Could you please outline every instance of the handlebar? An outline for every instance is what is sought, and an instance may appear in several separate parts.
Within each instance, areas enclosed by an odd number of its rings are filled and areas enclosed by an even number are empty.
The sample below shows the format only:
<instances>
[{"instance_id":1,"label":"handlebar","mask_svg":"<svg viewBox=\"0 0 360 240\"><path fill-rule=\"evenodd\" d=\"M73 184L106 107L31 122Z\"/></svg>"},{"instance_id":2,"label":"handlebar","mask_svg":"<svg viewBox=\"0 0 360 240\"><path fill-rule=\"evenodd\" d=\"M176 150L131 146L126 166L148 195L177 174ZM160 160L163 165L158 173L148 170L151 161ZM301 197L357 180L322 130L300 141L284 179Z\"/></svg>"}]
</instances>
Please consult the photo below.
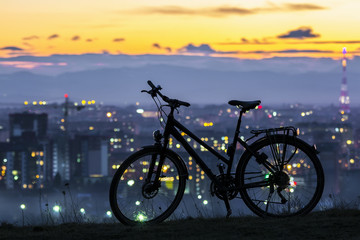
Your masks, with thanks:
<instances>
[{"instance_id":1,"label":"handlebar","mask_svg":"<svg viewBox=\"0 0 360 240\"><path fill-rule=\"evenodd\" d=\"M156 97L156 95L159 95L164 101L168 103L170 107L172 107L176 108L182 106L189 107L190 105L190 103L189 103L175 99L171 99L161 93L160 90L162 90L161 86L159 84L156 88L155 86L149 79L147 82L150 87L153 88L149 91L145 90L140 91L143 92L145 92L150 94L152 97Z\"/></svg>"},{"instance_id":2,"label":"handlebar","mask_svg":"<svg viewBox=\"0 0 360 240\"><path fill-rule=\"evenodd\" d=\"M154 84L149 80L147 82L152 89L155 89L156 88Z\"/></svg>"}]
</instances>

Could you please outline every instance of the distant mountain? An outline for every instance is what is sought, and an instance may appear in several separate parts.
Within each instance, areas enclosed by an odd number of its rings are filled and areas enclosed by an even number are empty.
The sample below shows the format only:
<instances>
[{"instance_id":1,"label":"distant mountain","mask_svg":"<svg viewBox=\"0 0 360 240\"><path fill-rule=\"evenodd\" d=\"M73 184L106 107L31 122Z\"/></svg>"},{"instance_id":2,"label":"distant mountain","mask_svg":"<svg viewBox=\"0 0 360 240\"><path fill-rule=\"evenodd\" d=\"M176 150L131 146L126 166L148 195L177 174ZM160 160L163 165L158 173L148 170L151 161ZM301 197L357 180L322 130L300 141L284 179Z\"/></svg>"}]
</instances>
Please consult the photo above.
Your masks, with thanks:
<instances>
[{"instance_id":1,"label":"distant mountain","mask_svg":"<svg viewBox=\"0 0 360 240\"><path fill-rule=\"evenodd\" d=\"M340 92L341 78L341 71L337 74L330 72L312 72L292 74L267 71L250 71L246 72L213 70L186 67L163 65L147 65L136 67L108 68L65 73L57 76L51 76L39 75L27 72L21 72L0 75L0 101L11 102L37 99L52 100L61 98L65 92L74 100L91 99L113 104L132 104L138 101L150 104L151 99L139 91L149 88L146 81L151 80L156 84L160 84L163 88L163 93L171 97L202 104L211 103L222 104L231 99L251 100L260 99L265 103L271 104L278 103L292 103L297 102L315 104L324 104L337 103ZM359 73L353 73L348 76L350 98L352 102L360 102L360 97L356 93L360 92Z\"/></svg>"}]
</instances>

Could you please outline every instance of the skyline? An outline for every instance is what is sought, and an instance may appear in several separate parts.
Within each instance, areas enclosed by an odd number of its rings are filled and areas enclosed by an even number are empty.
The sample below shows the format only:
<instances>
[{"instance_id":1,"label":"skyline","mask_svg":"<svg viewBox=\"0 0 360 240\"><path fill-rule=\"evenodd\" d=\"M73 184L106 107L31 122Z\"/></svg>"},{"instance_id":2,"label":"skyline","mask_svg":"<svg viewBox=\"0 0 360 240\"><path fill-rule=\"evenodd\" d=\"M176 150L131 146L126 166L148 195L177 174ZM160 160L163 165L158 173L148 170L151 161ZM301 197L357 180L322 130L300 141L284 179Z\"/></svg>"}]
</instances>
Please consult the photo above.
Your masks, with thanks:
<instances>
[{"instance_id":1,"label":"skyline","mask_svg":"<svg viewBox=\"0 0 360 240\"><path fill-rule=\"evenodd\" d=\"M43 0L28 1L17 0L0 4L0 18L4 24L0 28L4 34L0 40L0 78L2 85L0 92L2 102L20 102L32 100L61 98L65 93L84 99L96 98L98 102L121 104L132 104L138 101L150 103L150 99L140 95L138 91L147 87L146 80L153 80L155 84L161 84L171 97L187 100L193 103L223 104L232 99L254 100L259 99L269 103L339 104L342 50L347 48L349 94L352 106L360 101L360 97L354 95L360 87L356 80L360 78L360 72L356 67L360 59L360 35L351 29L360 19L355 9L360 4L353 0L339 2L334 0L325 2L319 0L310 2L304 0L290 1L210 1L182 2L174 0L165 3L159 0L145 1L85 1L49 3Z\"/></svg>"}]
</instances>

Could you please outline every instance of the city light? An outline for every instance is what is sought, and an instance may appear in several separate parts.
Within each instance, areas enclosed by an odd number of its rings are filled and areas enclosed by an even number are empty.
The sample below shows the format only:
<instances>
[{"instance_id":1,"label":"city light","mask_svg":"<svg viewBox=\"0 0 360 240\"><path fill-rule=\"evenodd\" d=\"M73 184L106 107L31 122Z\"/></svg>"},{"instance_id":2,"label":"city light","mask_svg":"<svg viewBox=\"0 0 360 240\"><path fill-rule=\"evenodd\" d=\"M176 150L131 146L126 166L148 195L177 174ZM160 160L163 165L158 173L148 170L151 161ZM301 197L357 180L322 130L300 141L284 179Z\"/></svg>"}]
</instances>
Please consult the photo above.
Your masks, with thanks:
<instances>
[{"instance_id":1,"label":"city light","mask_svg":"<svg viewBox=\"0 0 360 240\"><path fill-rule=\"evenodd\" d=\"M130 187L134 185L135 183L135 181L133 180L129 180L127 183Z\"/></svg>"},{"instance_id":2,"label":"city light","mask_svg":"<svg viewBox=\"0 0 360 240\"><path fill-rule=\"evenodd\" d=\"M107 217L112 217L112 212L111 211L107 211L106 213Z\"/></svg>"},{"instance_id":3,"label":"city light","mask_svg":"<svg viewBox=\"0 0 360 240\"><path fill-rule=\"evenodd\" d=\"M95 177L107 177L113 175L127 157L134 152L139 151L147 140L151 141L152 119L145 119L142 115L145 111L139 107L129 106L123 111L119 108L100 104L96 107L88 107L84 112L69 111L68 119L64 117L64 111L58 109L64 106L54 103L60 113L51 117L52 111L45 112L49 117L49 126L56 127L45 129L52 133L55 129L64 128L66 121L68 131L69 145L53 149L45 147L31 148L26 154L26 160L32 162L34 166L22 164L22 154L4 154L1 168L0 183L10 189L20 189L27 191L53 187L48 180L55 177L47 172L48 167L54 168L54 172L61 172L61 178L72 178L73 172L60 157L71 157L74 170L75 177L94 180ZM324 148L325 155L338 167L339 171L344 171L360 169L359 150L360 142L356 127L349 126L355 119L346 123L341 123L341 118L347 113L336 111L338 118L333 117L329 123L312 126L313 122L325 123L331 112L320 108L306 109L303 105L297 108L294 104L292 108L281 108L265 109L261 106L256 107L264 111L251 111L244 115L240 138L245 141L251 130L262 129L273 127L286 126L293 120L295 127L298 123L301 127L301 136L306 142L310 139L316 143L328 143L335 148ZM223 153L227 151L228 145L232 138L233 125L236 124L236 111L223 106L212 106L197 109L177 115L179 121L195 133L199 138L213 149ZM291 149L285 156L295 155L291 161L286 161L283 170L290 178L287 188L283 189L288 194L292 193L301 194L304 183L307 184L303 176L315 168L310 159L306 158L306 153ZM203 206L211 203L206 193L209 180L204 172L191 157L187 156L185 162L188 172L189 186L186 193L190 192L199 204ZM150 154L147 159L141 159L139 169L129 168L128 172L121 177L121 182L126 185L130 192L140 187L148 172L151 159ZM161 185L159 192L179 188L179 172L175 176L176 167L165 162L162 167L162 171L159 181ZM147 201L143 202L141 194L129 201L129 207L133 208L132 217L140 221L146 221L153 217L147 212L138 212L146 206ZM199 152L207 150L184 132L179 131L186 141ZM169 141L169 148L175 152L184 152L183 147L173 136ZM258 175L264 182L273 180L276 176L267 170L261 170ZM98 169L93 169L94 174L81 166L92 161L98 163ZM51 212L57 212L66 213L64 205L49 206ZM101 217L112 216L112 212L103 207ZM77 214L88 214L90 209L76 208ZM39 127L32 123L30 130L37 136ZM19 130L12 134L21 134L26 129L20 125ZM25 105L32 105L33 101L25 101L21 108L26 109ZM239 155L245 150L239 145L236 149ZM84 104L95 104L94 100L85 100ZM44 105L45 101L37 101L36 105ZM77 133L82 133L81 139L76 138ZM271 152L266 152L271 163ZM125 198L129 193L119 193ZM3 123L4 129L12 129ZM5 137L4 141L11 142L12 140ZM36 112L33 106L29 113ZM26 209L25 205L20 205L20 209ZM53 107L53 102L46 107ZM212 130L211 126L215 126L216 130ZM332 155L336 150L340 153ZM281 152L284 145L280 145ZM343 178L340 183L345 184ZM55 139L50 139L58 144Z\"/></svg>"},{"instance_id":4,"label":"city light","mask_svg":"<svg viewBox=\"0 0 360 240\"><path fill-rule=\"evenodd\" d=\"M59 205L56 205L53 207L53 211L56 212L60 212L61 209Z\"/></svg>"},{"instance_id":5,"label":"city light","mask_svg":"<svg viewBox=\"0 0 360 240\"><path fill-rule=\"evenodd\" d=\"M213 122L206 122L202 125L204 125L204 127L209 127L213 126Z\"/></svg>"},{"instance_id":6,"label":"city light","mask_svg":"<svg viewBox=\"0 0 360 240\"><path fill-rule=\"evenodd\" d=\"M142 214L144 213L140 213L136 215L135 220L138 221L142 222L146 220L147 219L146 215Z\"/></svg>"},{"instance_id":7,"label":"city light","mask_svg":"<svg viewBox=\"0 0 360 240\"><path fill-rule=\"evenodd\" d=\"M26 205L25 204L21 204L20 207L22 210L26 209Z\"/></svg>"}]
</instances>

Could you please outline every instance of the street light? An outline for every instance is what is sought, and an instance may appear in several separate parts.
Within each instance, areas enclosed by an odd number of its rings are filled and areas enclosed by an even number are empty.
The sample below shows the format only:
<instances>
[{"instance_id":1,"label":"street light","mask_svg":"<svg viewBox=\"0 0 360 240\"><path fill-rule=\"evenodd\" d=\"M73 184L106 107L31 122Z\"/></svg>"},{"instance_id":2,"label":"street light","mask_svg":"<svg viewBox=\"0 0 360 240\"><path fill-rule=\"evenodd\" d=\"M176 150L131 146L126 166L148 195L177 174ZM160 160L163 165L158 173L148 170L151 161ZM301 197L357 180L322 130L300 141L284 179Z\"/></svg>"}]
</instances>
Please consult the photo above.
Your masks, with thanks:
<instances>
[{"instance_id":1,"label":"street light","mask_svg":"<svg viewBox=\"0 0 360 240\"><path fill-rule=\"evenodd\" d=\"M22 224L24 228L25 217L24 219L24 210L26 209L26 205L25 204L21 204L20 206L22 213L22 222L24 224Z\"/></svg>"},{"instance_id":2,"label":"street light","mask_svg":"<svg viewBox=\"0 0 360 240\"><path fill-rule=\"evenodd\" d=\"M111 211L107 211L106 213L107 217L111 218L112 216L112 212Z\"/></svg>"},{"instance_id":3,"label":"street light","mask_svg":"<svg viewBox=\"0 0 360 240\"><path fill-rule=\"evenodd\" d=\"M53 211L56 212L60 212L61 209L59 205L56 205L53 207Z\"/></svg>"}]
</instances>

